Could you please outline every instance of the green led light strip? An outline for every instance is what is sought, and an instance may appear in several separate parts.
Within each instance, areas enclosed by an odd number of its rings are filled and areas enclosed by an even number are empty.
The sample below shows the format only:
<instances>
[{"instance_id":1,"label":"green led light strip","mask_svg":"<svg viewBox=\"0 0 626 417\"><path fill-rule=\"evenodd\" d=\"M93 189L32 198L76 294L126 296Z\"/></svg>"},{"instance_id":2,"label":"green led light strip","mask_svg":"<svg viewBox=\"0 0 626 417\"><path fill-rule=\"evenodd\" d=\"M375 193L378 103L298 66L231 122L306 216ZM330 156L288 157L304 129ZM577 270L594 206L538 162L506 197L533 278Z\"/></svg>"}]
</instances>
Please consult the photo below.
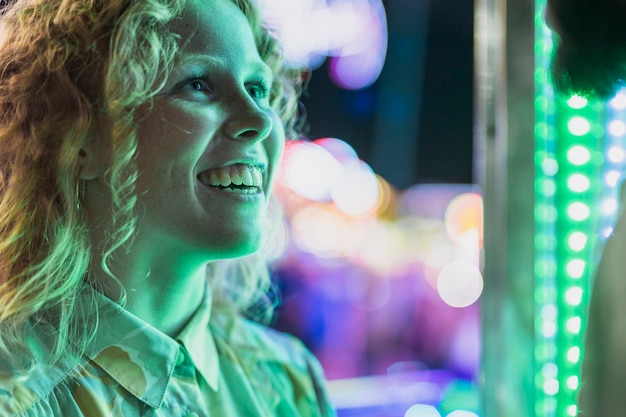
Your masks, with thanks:
<instances>
[{"instance_id":1,"label":"green led light strip","mask_svg":"<svg viewBox=\"0 0 626 417\"><path fill-rule=\"evenodd\" d=\"M535 108L535 225L535 417L559 416L577 416L577 398L580 385L581 362L583 355L583 341L590 284L595 261L595 248L598 238L598 210L602 187L600 168L603 162L602 149L604 106L590 103L576 96L564 98L554 96L547 73L552 47L551 34L542 21L546 0L538 0L536 4L535 56L536 60L535 83L536 87Z\"/></svg>"},{"instance_id":2,"label":"green led light strip","mask_svg":"<svg viewBox=\"0 0 626 417\"><path fill-rule=\"evenodd\" d=\"M559 391L559 375L557 361L557 333L558 313L556 275L557 266L556 249L556 221L557 217L556 204L556 175L559 169L555 149L555 133L554 129L555 103L546 71L552 46L550 37L546 35L543 23L544 1L536 1L535 48L536 65L535 76L536 93L535 102L535 247L535 370L535 416L555 416L557 408L557 395Z\"/></svg>"}]
</instances>

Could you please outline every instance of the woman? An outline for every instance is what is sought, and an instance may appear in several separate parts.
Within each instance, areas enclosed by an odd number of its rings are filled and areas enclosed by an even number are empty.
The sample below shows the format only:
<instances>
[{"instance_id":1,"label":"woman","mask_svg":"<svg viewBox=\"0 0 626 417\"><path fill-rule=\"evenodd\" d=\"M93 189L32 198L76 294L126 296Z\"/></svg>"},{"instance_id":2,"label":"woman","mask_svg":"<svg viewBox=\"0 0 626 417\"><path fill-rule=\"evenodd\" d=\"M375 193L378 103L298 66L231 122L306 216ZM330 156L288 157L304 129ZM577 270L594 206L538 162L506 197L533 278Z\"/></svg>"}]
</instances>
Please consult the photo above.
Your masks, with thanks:
<instances>
[{"instance_id":1,"label":"woman","mask_svg":"<svg viewBox=\"0 0 626 417\"><path fill-rule=\"evenodd\" d=\"M269 192L283 148L285 129L292 129L299 77L282 69L277 43L259 23L258 11L250 0L18 0L3 13L0 55L0 354L0 416L262 416L332 415L318 363L300 342L247 320L244 316L266 314L271 307L264 297L268 284L262 254L267 231Z\"/></svg>"}]
</instances>

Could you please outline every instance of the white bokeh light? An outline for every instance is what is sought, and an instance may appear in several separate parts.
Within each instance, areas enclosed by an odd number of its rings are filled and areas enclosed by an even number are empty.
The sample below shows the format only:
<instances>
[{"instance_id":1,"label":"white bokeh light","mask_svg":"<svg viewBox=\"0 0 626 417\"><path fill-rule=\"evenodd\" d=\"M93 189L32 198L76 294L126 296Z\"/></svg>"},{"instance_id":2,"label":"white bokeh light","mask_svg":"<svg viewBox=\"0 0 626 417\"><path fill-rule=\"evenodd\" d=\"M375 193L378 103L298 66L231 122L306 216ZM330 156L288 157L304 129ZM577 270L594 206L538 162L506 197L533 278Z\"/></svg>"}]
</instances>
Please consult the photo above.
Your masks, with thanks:
<instances>
[{"instance_id":1,"label":"white bokeh light","mask_svg":"<svg viewBox=\"0 0 626 417\"><path fill-rule=\"evenodd\" d=\"M586 264L584 260L580 259L574 259L569 261L566 265L566 270L569 276L576 279L581 278L585 270Z\"/></svg>"},{"instance_id":2,"label":"white bokeh light","mask_svg":"<svg viewBox=\"0 0 626 417\"><path fill-rule=\"evenodd\" d=\"M574 391L578 389L579 385L579 380L578 376L573 375L573 376L568 377L566 381L566 385L570 390Z\"/></svg>"},{"instance_id":3,"label":"white bokeh light","mask_svg":"<svg viewBox=\"0 0 626 417\"><path fill-rule=\"evenodd\" d=\"M567 415L571 417L576 417L578 413L578 408L576 404L571 404L573 405L568 406L566 412L567 410Z\"/></svg>"},{"instance_id":4,"label":"white bokeh light","mask_svg":"<svg viewBox=\"0 0 626 417\"><path fill-rule=\"evenodd\" d=\"M404 415L404 417L441 417L441 415L436 408L430 405L420 404L415 404L408 409Z\"/></svg>"},{"instance_id":5,"label":"white bokeh light","mask_svg":"<svg viewBox=\"0 0 626 417\"><path fill-rule=\"evenodd\" d=\"M572 306L576 306L580 305L581 301L582 301L583 291L581 287L575 286L574 287L570 287L565 293L565 299L568 304Z\"/></svg>"},{"instance_id":6,"label":"white bokeh light","mask_svg":"<svg viewBox=\"0 0 626 417\"><path fill-rule=\"evenodd\" d=\"M626 132L626 125L623 121L619 120L615 120L611 122L610 122L608 126L608 130L611 135L616 136L621 136L625 134Z\"/></svg>"},{"instance_id":7,"label":"white bokeh light","mask_svg":"<svg viewBox=\"0 0 626 417\"><path fill-rule=\"evenodd\" d=\"M478 300L483 290L483 277L479 270L473 265L469 263L460 261L456 261L447 265L441 270L437 279L437 289L442 300L452 307L461 308L469 306Z\"/></svg>"},{"instance_id":8,"label":"white bokeh light","mask_svg":"<svg viewBox=\"0 0 626 417\"><path fill-rule=\"evenodd\" d=\"M480 417L475 413L470 411L464 410L456 410L446 415L448 416L445 417Z\"/></svg>"},{"instance_id":9,"label":"white bokeh light","mask_svg":"<svg viewBox=\"0 0 626 417\"><path fill-rule=\"evenodd\" d=\"M553 363L545 363L543 367L542 368L542 374L545 379L554 379L557 377L558 373L558 367Z\"/></svg>"},{"instance_id":10,"label":"white bokeh light","mask_svg":"<svg viewBox=\"0 0 626 417\"><path fill-rule=\"evenodd\" d=\"M541 328L542 334L545 338L552 338L556 333L557 327L556 322L552 321L544 321Z\"/></svg>"},{"instance_id":11,"label":"white bokeh light","mask_svg":"<svg viewBox=\"0 0 626 417\"><path fill-rule=\"evenodd\" d=\"M591 184L589 178L583 174L578 173L570 176L567 180L567 184L569 189L575 192L580 193L584 192L589 190Z\"/></svg>"},{"instance_id":12,"label":"white bokeh light","mask_svg":"<svg viewBox=\"0 0 626 417\"><path fill-rule=\"evenodd\" d=\"M581 318L576 316L577 317L572 317L567 320L566 323L566 327L567 331L573 334L579 334L581 330L582 324L582 322Z\"/></svg>"},{"instance_id":13,"label":"white bokeh light","mask_svg":"<svg viewBox=\"0 0 626 417\"><path fill-rule=\"evenodd\" d=\"M588 239L587 234L580 232L574 232L569 235L568 240L568 244L570 248L574 251L582 251L586 246Z\"/></svg>"},{"instance_id":14,"label":"white bokeh light","mask_svg":"<svg viewBox=\"0 0 626 417\"><path fill-rule=\"evenodd\" d=\"M559 384L558 380L554 379L549 379L545 381L544 382L544 387L543 385L544 393L547 395L552 396L558 394L559 390Z\"/></svg>"},{"instance_id":15,"label":"white bokeh light","mask_svg":"<svg viewBox=\"0 0 626 417\"><path fill-rule=\"evenodd\" d=\"M621 173L617 170L610 170L612 171L608 171L605 175L604 180L607 185L611 187L616 187L621 177Z\"/></svg>"},{"instance_id":16,"label":"white bokeh light","mask_svg":"<svg viewBox=\"0 0 626 417\"><path fill-rule=\"evenodd\" d=\"M344 58L360 57L361 66L339 64L342 66L337 84L345 88L361 88L374 82L379 75L386 55L387 45L387 22L382 0L262 0L265 20L281 41L287 65L296 68L317 69L329 57L340 60ZM344 86L342 80L348 83Z\"/></svg>"},{"instance_id":17,"label":"white bokeh light","mask_svg":"<svg viewBox=\"0 0 626 417\"><path fill-rule=\"evenodd\" d=\"M569 162L575 165L583 165L590 161L591 157L591 153L590 153L589 149L581 145L575 145L570 148L567 152L567 158Z\"/></svg>"},{"instance_id":18,"label":"white bokeh light","mask_svg":"<svg viewBox=\"0 0 626 417\"><path fill-rule=\"evenodd\" d=\"M542 161L542 169L544 174L548 176L552 176L556 174L558 171L558 162L553 158L547 158Z\"/></svg>"},{"instance_id":19,"label":"white bokeh light","mask_svg":"<svg viewBox=\"0 0 626 417\"><path fill-rule=\"evenodd\" d=\"M587 106L588 102L589 101L585 98L575 94L570 97L567 101L568 106L573 109L581 109Z\"/></svg>"},{"instance_id":20,"label":"white bokeh light","mask_svg":"<svg viewBox=\"0 0 626 417\"><path fill-rule=\"evenodd\" d=\"M567 122L568 129L571 134L575 136L582 136L587 134L591 129L591 125L588 119L581 116L574 116Z\"/></svg>"},{"instance_id":21,"label":"white bokeh light","mask_svg":"<svg viewBox=\"0 0 626 417\"><path fill-rule=\"evenodd\" d=\"M622 147L618 146L613 146L609 148L607 152L607 156L608 160L614 163L618 164L623 163L626 157L626 153L624 149Z\"/></svg>"},{"instance_id":22,"label":"white bokeh light","mask_svg":"<svg viewBox=\"0 0 626 417\"><path fill-rule=\"evenodd\" d=\"M330 189L330 194L334 203L341 211L349 215L356 216L363 216L374 213L378 205L380 189L377 178L370 167L363 161L355 160L344 165L341 175L335 178Z\"/></svg>"},{"instance_id":23,"label":"white bokeh light","mask_svg":"<svg viewBox=\"0 0 626 417\"><path fill-rule=\"evenodd\" d=\"M614 198L608 198L604 200L603 200L601 204L601 211L603 215L609 216L615 214L618 210L618 201Z\"/></svg>"},{"instance_id":24,"label":"white bokeh light","mask_svg":"<svg viewBox=\"0 0 626 417\"><path fill-rule=\"evenodd\" d=\"M316 201L324 201L330 199L330 190L333 184L342 173L342 168L339 162L325 149L313 143L307 142L301 142L290 146L286 151L282 169L281 179L287 187L304 197Z\"/></svg>"},{"instance_id":25,"label":"white bokeh light","mask_svg":"<svg viewBox=\"0 0 626 417\"><path fill-rule=\"evenodd\" d=\"M578 363L580 359L581 355L581 350L578 346L574 346L570 348L569 348L566 354L567 360L572 363Z\"/></svg>"},{"instance_id":26,"label":"white bokeh light","mask_svg":"<svg viewBox=\"0 0 626 417\"><path fill-rule=\"evenodd\" d=\"M619 110L626 109L626 95L623 93L617 93L614 97L614 98L610 100L609 105L613 107L614 109Z\"/></svg>"},{"instance_id":27,"label":"white bokeh light","mask_svg":"<svg viewBox=\"0 0 626 417\"><path fill-rule=\"evenodd\" d=\"M577 221L582 221L588 219L591 213L589 206L587 204L580 202L575 202L570 204L567 208L567 213L570 219Z\"/></svg>"}]
</instances>

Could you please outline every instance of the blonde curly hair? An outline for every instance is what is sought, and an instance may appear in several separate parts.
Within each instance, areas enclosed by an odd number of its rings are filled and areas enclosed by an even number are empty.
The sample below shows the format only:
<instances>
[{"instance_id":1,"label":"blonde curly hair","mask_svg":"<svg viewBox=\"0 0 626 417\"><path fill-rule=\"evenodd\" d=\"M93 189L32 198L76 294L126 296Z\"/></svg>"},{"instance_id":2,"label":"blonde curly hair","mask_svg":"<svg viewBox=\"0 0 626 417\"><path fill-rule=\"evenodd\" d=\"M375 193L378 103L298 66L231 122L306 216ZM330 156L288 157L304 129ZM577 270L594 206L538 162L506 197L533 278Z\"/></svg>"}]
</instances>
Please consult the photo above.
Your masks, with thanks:
<instances>
[{"instance_id":1,"label":"blonde curly hair","mask_svg":"<svg viewBox=\"0 0 626 417\"><path fill-rule=\"evenodd\" d=\"M59 330L54 355L56 361L69 347L83 353L91 335L76 326L80 318L94 313L77 306L77 295L83 286L90 262L91 247L80 192L78 156L86 142L97 130L96 121L101 112L113 120L112 137L113 158L109 171L109 184L113 202L112 223L102 265L105 270L113 252L130 242L135 232L135 196L137 133L136 110L151 101L166 79L178 47L177 35L168 31L168 23L181 12L187 0L16 0L0 16L0 352L12 357L25 346L23 331L26 325L46 321ZM211 284L224 305L243 313L262 304L270 281L261 254L238 260L222 261L212 266ZM283 69L279 44L261 24L258 8L251 0L232 0L246 15L254 31L261 56L271 67L278 81L272 86L271 103L283 121L288 136L294 133L297 103L302 78L298 72Z\"/></svg>"}]
</instances>

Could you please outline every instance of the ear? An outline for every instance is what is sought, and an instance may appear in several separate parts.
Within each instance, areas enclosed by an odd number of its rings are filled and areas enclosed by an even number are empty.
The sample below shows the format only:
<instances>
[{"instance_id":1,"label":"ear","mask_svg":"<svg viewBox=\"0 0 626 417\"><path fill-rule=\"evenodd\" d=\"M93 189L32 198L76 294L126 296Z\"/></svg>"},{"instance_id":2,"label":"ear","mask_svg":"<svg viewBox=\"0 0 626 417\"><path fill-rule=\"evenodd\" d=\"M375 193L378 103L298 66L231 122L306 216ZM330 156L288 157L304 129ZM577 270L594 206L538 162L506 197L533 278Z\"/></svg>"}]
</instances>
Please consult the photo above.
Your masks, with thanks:
<instances>
[{"instance_id":1,"label":"ear","mask_svg":"<svg viewBox=\"0 0 626 417\"><path fill-rule=\"evenodd\" d=\"M85 147L81 148L78 154L79 170L79 179L84 180L92 180L96 178L98 174L98 164L94 155L93 148L92 150L87 144Z\"/></svg>"}]
</instances>

